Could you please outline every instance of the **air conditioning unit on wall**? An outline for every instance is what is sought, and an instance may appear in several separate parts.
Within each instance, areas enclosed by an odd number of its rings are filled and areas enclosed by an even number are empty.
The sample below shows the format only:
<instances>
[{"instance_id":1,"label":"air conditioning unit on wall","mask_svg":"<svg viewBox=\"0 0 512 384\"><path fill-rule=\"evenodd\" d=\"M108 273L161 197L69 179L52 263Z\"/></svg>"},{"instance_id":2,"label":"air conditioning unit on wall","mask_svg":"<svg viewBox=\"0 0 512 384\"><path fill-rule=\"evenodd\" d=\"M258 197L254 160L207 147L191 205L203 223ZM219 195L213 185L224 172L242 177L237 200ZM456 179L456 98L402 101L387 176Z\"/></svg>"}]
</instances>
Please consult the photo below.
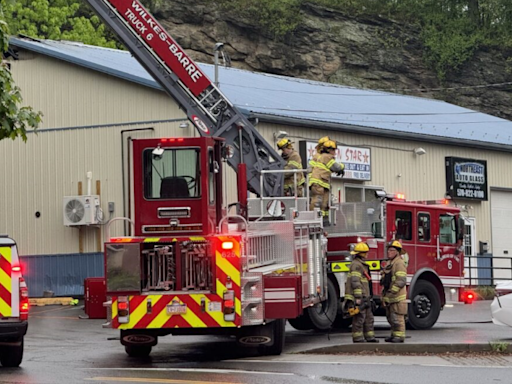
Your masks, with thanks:
<instances>
[{"instance_id":1,"label":"air conditioning unit on wall","mask_svg":"<svg viewBox=\"0 0 512 384\"><path fill-rule=\"evenodd\" d=\"M99 195L83 195L79 196L66 196L63 200L63 210L64 226L75 226L94 225L99 223L98 216L99 218L100 202Z\"/></svg>"}]
</instances>

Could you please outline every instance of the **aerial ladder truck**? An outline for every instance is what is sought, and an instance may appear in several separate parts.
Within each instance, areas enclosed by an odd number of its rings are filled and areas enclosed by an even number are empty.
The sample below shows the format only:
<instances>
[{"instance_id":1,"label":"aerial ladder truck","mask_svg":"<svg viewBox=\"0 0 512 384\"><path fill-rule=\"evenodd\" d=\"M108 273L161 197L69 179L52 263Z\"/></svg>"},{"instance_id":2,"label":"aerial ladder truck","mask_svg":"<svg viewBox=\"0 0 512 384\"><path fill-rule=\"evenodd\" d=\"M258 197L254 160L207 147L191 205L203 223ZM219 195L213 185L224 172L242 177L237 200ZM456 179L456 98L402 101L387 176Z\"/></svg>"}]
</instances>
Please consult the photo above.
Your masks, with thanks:
<instances>
[{"instance_id":1,"label":"aerial ladder truck","mask_svg":"<svg viewBox=\"0 0 512 384\"><path fill-rule=\"evenodd\" d=\"M134 231L131 236L112 237L105 244L105 273L107 293L111 299L110 326L121 333L121 342L130 356L147 356L163 335L223 334L236 336L239 344L258 348L262 354L280 354L283 348L286 319L297 329L327 330L333 326L346 326L349 322L342 309L351 247L362 240L370 246L369 259L375 292L379 291L379 270L386 255L386 244L391 240L400 239L408 253L409 322L413 328L426 329L435 323L443 306L449 301L464 301L464 256L462 250L463 222L459 209L434 202L409 203L380 191L377 201L358 203L340 203L331 211L329 226L325 227L320 211L308 211L308 197L283 196L283 161L249 121L206 76L196 64L137 0L85 0L116 34L133 55L185 112L201 137L193 138L133 139L132 159L134 211L132 215ZM237 202L225 205L226 181L224 164L231 166L237 174ZM236 214L230 214L230 205L236 206ZM377 293L374 298L378 305L380 300Z\"/></svg>"},{"instance_id":2,"label":"aerial ladder truck","mask_svg":"<svg viewBox=\"0 0 512 384\"><path fill-rule=\"evenodd\" d=\"M235 335L241 345L256 347L264 354L280 354L283 348L285 321L301 316L304 309L326 301L327 283L325 258L326 246L321 215L307 210L307 197L274 199L282 195L283 160L248 120L207 77L195 63L137 0L87 0L88 4L119 37L132 54L184 111L199 133L200 137L133 140L134 236L110 238L105 245L106 292L111 299L111 326L121 332L121 342L130 356L148 355L160 335L216 334ZM225 162L237 173L238 202L236 214L228 215L229 208L224 205ZM258 197L248 199L249 192ZM247 213L252 206L252 217Z\"/></svg>"}]
</instances>

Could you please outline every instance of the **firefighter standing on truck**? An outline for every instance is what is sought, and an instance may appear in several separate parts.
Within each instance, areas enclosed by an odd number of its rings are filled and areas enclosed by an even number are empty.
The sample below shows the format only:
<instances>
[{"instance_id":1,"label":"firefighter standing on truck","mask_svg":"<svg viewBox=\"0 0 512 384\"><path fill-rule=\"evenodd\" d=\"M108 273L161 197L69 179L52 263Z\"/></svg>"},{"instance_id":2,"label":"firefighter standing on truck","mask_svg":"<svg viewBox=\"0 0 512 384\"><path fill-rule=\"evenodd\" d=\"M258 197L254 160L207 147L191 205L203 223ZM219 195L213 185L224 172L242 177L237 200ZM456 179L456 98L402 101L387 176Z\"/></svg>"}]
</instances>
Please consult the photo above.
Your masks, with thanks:
<instances>
[{"instance_id":1,"label":"firefighter standing on truck","mask_svg":"<svg viewBox=\"0 0 512 384\"><path fill-rule=\"evenodd\" d=\"M323 216L327 216L329 203L331 174L336 173L339 175L344 175L344 164L336 162L334 157L337 146L335 142L331 140L325 142L320 150L320 154L312 166L312 171L309 183L311 190L311 194L310 211L319 208L322 212Z\"/></svg>"},{"instance_id":2,"label":"firefighter standing on truck","mask_svg":"<svg viewBox=\"0 0 512 384\"><path fill-rule=\"evenodd\" d=\"M403 343L405 339L405 315L407 314L406 291L407 271L404 261L400 255L402 252L402 246L399 241L395 240L388 245L387 252L387 256L390 261L381 273L382 277L380 282L383 287L382 296L382 302L386 309L386 316L391 328L391 337L386 338L385 341L395 343Z\"/></svg>"},{"instance_id":3,"label":"firefighter standing on truck","mask_svg":"<svg viewBox=\"0 0 512 384\"><path fill-rule=\"evenodd\" d=\"M353 313L352 328L352 338L354 343L369 342L376 343L380 342L375 338L374 327L373 304L372 295L373 297L370 269L368 265L365 261L369 248L365 242L359 242L350 253L355 256L350 265L350 270L347 277L345 297L347 301L346 305L349 309L349 313Z\"/></svg>"},{"instance_id":4,"label":"firefighter standing on truck","mask_svg":"<svg viewBox=\"0 0 512 384\"><path fill-rule=\"evenodd\" d=\"M302 169L302 160L298 152L294 150L293 143L288 138L284 138L277 143L278 149L282 151L282 158L287 161L284 170L298 170ZM296 178L297 197L303 197L304 193L305 175L301 172L284 172L284 190L285 196L291 196L295 195L294 191L295 187L295 176Z\"/></svg>"}]
</instances>

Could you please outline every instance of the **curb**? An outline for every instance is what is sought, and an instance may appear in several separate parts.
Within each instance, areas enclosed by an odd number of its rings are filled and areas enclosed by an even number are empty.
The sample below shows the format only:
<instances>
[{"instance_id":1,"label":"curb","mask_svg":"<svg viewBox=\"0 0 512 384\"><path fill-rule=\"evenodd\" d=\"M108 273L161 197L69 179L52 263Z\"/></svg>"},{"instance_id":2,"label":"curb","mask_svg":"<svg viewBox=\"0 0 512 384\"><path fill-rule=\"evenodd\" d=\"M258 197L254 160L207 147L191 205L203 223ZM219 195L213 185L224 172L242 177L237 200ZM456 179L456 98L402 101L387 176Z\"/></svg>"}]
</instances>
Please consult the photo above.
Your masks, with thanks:
<instances>
[{"instance_id":1,"label":"curb","mask_svg":"<svg viewBox=\"0 0 512 384\"><path fill-rule=\"evenodd\" d=\"M433 354L471 352L482 353L482 352L507 353L512 353L512 346L510 343L497 341L496 343L502 343L505 348L503 352L499 352L493 347L492 342L486 343L479 343L465 344L461 343L443 344L395 344L389 343L369 344L345 344L308 350L299 352L302 354L337 354L350 353L371 352L378 353L380 352L398 354Z\"/></svg>"}]
</instances>

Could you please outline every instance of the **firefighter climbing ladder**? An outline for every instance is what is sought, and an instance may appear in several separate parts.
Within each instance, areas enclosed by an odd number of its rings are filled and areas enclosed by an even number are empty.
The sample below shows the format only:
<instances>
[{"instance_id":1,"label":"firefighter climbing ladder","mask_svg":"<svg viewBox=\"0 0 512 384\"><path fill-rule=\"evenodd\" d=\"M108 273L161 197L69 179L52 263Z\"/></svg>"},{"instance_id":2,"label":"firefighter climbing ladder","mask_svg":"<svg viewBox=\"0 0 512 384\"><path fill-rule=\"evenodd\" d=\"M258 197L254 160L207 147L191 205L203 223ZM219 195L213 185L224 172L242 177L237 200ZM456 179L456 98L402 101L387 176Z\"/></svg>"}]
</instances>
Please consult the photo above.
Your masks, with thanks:
<instances>
[{"instance_id":1,"label":"firefighter climbing ladder","mask_svg":"<svg viewBox=\"0 0 512 384\"><path fill-rule=\"evenodd\" d=\"M237 171L238 164L247 163L247 174L248 190L262 196L282 196L282 173L266 173L262 191L259 179L261 170L278 170L284 168L284 163L280 156L266 141L249 121L220 91L163 28L146 10L138 0L86 0L109 27L116 33L138 61L163 88L185 111L189 119L194 125L201 136L211 136L224 138L227 144L234 148L234 154L227 162Z\"/></svg>"}]
</instances>

